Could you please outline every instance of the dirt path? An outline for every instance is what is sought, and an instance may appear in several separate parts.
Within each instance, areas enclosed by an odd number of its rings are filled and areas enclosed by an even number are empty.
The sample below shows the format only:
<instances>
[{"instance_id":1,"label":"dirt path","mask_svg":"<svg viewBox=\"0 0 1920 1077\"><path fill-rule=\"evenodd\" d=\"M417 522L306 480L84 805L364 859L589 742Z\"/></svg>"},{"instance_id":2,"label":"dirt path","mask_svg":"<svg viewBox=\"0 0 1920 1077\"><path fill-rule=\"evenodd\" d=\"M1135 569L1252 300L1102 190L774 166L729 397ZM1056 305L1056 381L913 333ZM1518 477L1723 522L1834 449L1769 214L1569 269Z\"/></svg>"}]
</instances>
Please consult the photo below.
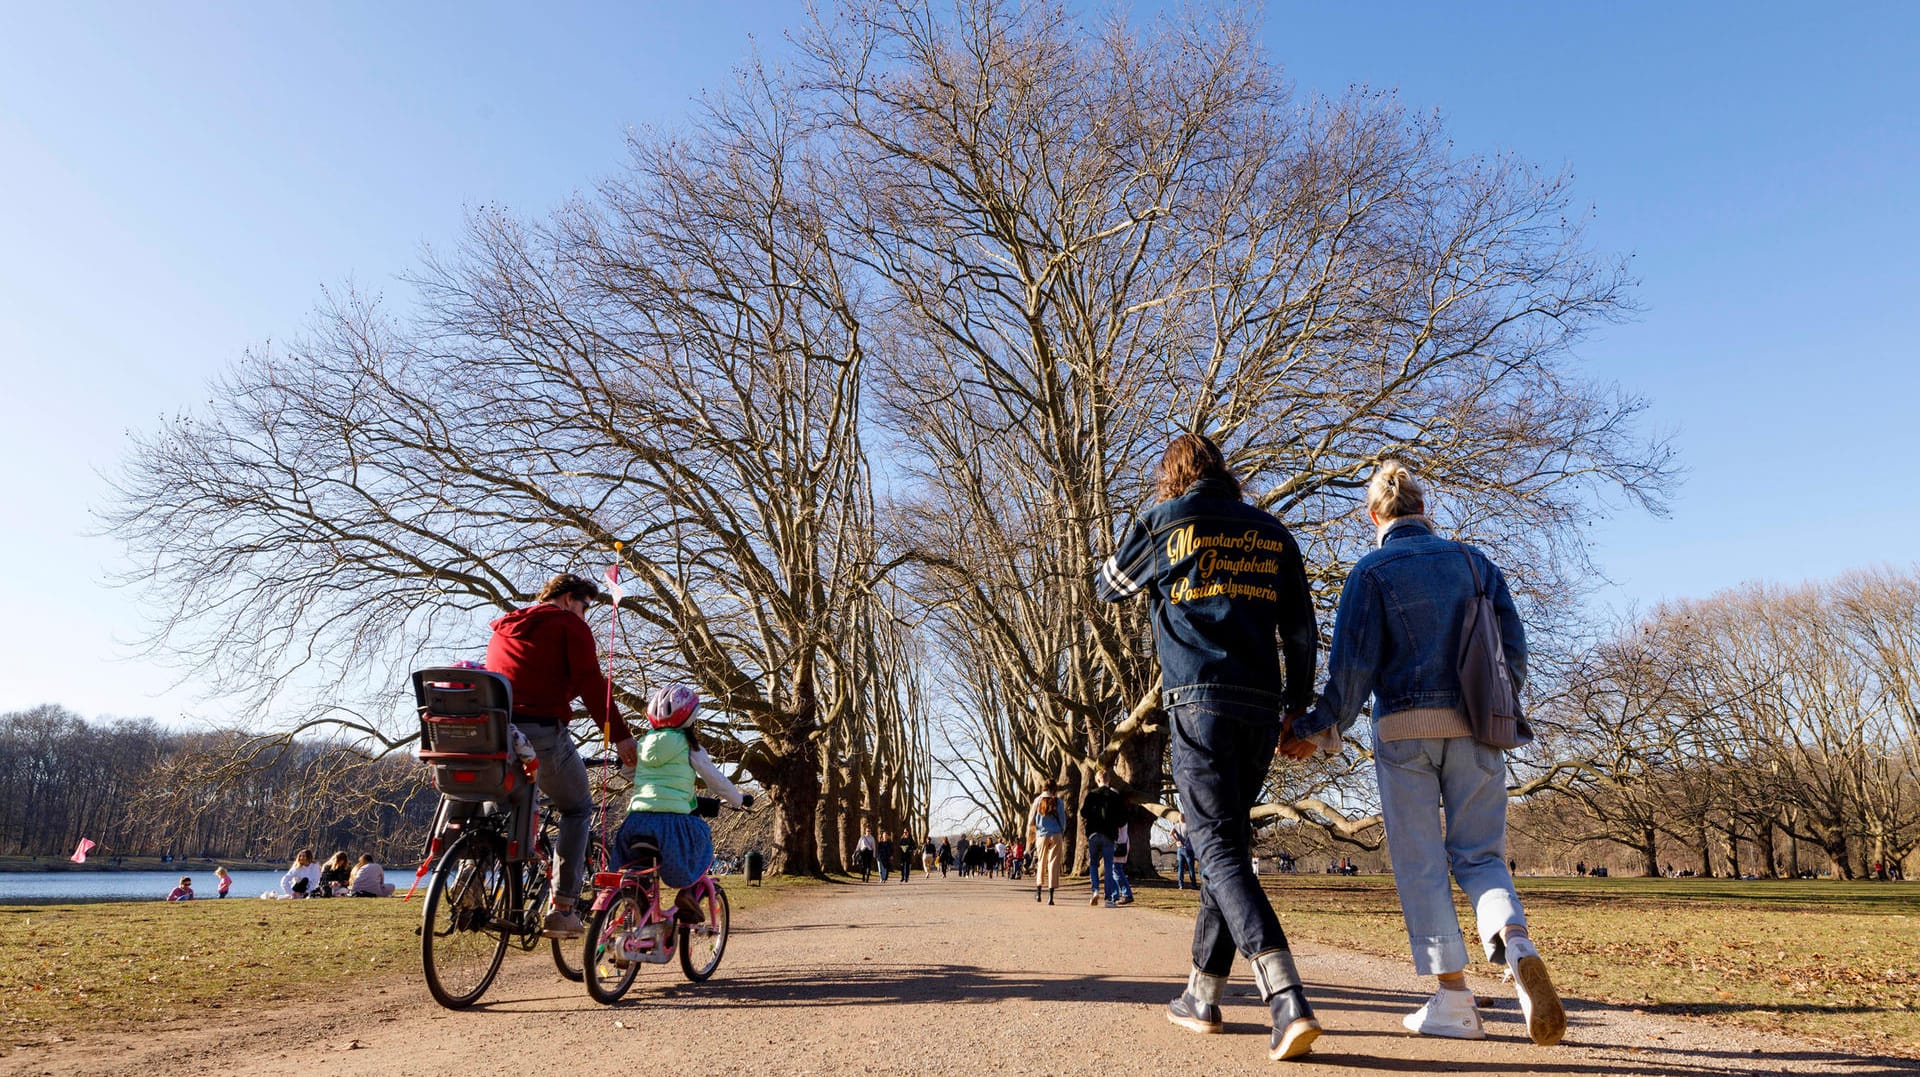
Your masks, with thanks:
<instances>
[{"instance_id":1,"label":"dirt path","mask_svg":"<svg viewBox=\"0 0 1920 1077\"><path fill-rule=\"evenodd\" d=\"M1190 921L1171 914L1135 908L1089 908L1081 890L1061 891L1059 907L1038 906L1016 883L915 877L913 883L820 888L739 919L724 965L709 985L688 985L673 966L650 967L622 1006L603 1008L557 977L543 953L511 955L499 981L476 1009L454 1014L436 1007L417 983L384 982L357 999L234 1019L230 1025L50 1045L0 1057L0 1073L201 1073L476 1074L555 1072L568 1060L635 1075L858 1074L1203 1074L1269 1072L1308 1074L1443 1073L1661 1075L1844 1073L1860 1076L1920 1072L1914 1063L1842 1055L1781 1038L1696 1024L1678 1024L1597 1006L1571 1005L1568 1043L1548 1050L1527 1043L1510 991L1487 979L1475 987L1496 1000L1487 1016L1488 1041L1458 1042L1412 1037L1397 1022L1419 1002L1419 988L1405 964L1317 948L1299 950L1299 965L1327 1033L1306 1061L1267 1063L1265 1015L1243 967L1237 967L1225 1004L1226 1035L1194 1036L1165 1022L1162 1010L1185 976Z\"/></svg>"}]
</instances>

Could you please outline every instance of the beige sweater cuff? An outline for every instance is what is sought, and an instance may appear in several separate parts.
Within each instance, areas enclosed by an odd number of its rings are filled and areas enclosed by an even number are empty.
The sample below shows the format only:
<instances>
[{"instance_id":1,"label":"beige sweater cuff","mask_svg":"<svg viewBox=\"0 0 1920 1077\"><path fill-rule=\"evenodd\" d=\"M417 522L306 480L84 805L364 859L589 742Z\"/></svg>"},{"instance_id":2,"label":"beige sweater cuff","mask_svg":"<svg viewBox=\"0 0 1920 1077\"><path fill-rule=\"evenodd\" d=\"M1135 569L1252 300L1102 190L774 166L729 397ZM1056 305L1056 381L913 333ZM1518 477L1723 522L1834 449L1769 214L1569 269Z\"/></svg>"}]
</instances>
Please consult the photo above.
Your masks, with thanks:
<instances>
[{"instance_id":1,"label":"beige sweater cuff","mask_svg":"<svg viewBox=\"0 0 1920 1077\"><path fill-rule=\"evenodd\" d=\"M1392 741L1412 739L1471 737L1471 728L1465 714L1458 709L1438 708L1420 708L1398 712L1381 717L1376 723L1375 738L1380 741Z\"/></svg>"}]
</instances>

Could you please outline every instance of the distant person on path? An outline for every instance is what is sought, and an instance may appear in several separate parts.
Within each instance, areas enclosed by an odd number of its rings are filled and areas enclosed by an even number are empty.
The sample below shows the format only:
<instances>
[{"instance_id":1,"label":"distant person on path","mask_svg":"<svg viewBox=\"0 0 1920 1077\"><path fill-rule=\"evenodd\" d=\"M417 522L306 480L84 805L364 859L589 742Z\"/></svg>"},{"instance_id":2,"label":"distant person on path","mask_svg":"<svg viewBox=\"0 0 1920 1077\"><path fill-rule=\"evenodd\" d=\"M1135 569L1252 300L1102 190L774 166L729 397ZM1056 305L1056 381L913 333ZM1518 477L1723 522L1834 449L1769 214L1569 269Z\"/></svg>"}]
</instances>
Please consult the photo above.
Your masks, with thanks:
<instances>
[{"instance_id":1,"label":"distant person on path","mask_svg":"<svg viewBox=\"0 0 1920 1077\"><path fill-rule=\"evenodd\" d=\"M1189 835L1188 826L1184 817L1173 824L1172 831L1176 861L1176 880L1178 889L1185 889L1190 877L1194 888L1198 889L1200 884L1195 862L1194 850Z\"/></svg>"},{"instance_id":2,"label":"distant person on path","mask_svg":"<svg viewBox=\"0 0 1920 1077\"><path fill-rule=\"evenodd\" d=\"M578 698L613 746L622 767L634 767L637 749L633 734L619 712L598 661L594 637L586 619L593 604L605 597L595 582L570 573L552 576L539 590L534 604L493 620L485 667L506 677L512 686L513 706L512 724L527 738L537 757L537 787L551 799L559 819L557 883L541 933L560 940L579 937L585 930L573 907L581 887L594 807L586 769L568 732L574 698Z\"/></svg>"},{"instance_id":3,"label":"distant person on path","mask_svg":"<svg viewBox=\"0 0 1920 1077\"><path fill-rule=\"evenodd\" d=\"M1240 487L1216 443L1196 432L1175 437L1159 461L1155 482L1157 502L1129 527L1095 577L1096 592L1105 601L1121 601L1147 592L1162 683L1161 702L1169 717L1174 778L1199 863L1207 875L1196 920L1189 985L1169 1006L1169 1021L1199 1033L1220 1031L1219 1001L1236 948L1249 959L1261 997L1268 1003L1273 1024L1268 1056L1277 1060L1305 1055L1320 1032L1272 905L1250 869L1250 814L1268 773L1287 716L1310 704L1318 634L1304 565L1296 542L1282 522L1243 501Z\"/></svg>"},{"instance_id":4,"label":"distant person on path","mask_svg":"<svg viewBox=\"0 0 1920 1077\"><path fill-rule=\"evenodd\" d=\"M278 890L265 893L263 897L288 899L307 898L319 885L319 868L311 848L301 848L296 854L290 867L280 881Z\"/></svg>"},{"instance_id":5,"label":"distant person on path","mask_svg":"<svg viewBox=\"0 0 1920 1077\"><path fill-rule=\"evenodd\" d=\"M963 879L969 875L972 864L967 855L972 851L972 844L966 835L962 835L958 840L955 847L956 864L960 875Z\"/></svg>"},{"instance_id":6,"label":"distant person on path","mask_svg":"<svg viewBox=\"0 0 1920 1077\"><path fill-rule=\"evenodd\" d=\"M896 846L889 831L882 831L880 835L876 854L878 862L879 881L883 884L887 882L892 869Z\"/></svg>"},{"instance_id":7,"label":"distant person on path","mask_svg":"<svg viewBox=\"0 0 1920 1077\"><path fill-rule=\"evenodd\" d=\"M214 873L218 881L217 890L217 898L224 898L228 896L232 883L232 878L223 866L216 866Z\"/></svg>"},{"instance_id":8,"label":"distant person on path","mask_svg":"<svg viewBox=\"0 0 1920 1077\"><path fill-rule=\"evenodd\" d=\"M177 885L169 894L166 900L170 902L187 901L193 900L194 896L191 886L191 877L182 877Z\"/></svg>"},{"instance_id":9,"label":"distant person on path","mask_svg":"<svg viewBox=\"0 0 1920 1077\"><path fill-rule=\"evenodd\" d=\"M952 846L948 839L943 839L939 848L937 859L943 879L947 876L954 863L954 854Z\"/></svg>"},{"instance_id":10,"label":"distant person on path","mask_svg":"<svg viewBox=\"0 0 1920 1077\"><path fill-rule=\"evenodd\" d=\"M899 858L899 871L902 883L909 882L912 865L918 853L918 848L909 833L903 832L898 842Z\"/></svg>"},{"instance_id":11,"label":"distant person on path","mask_svg":"<svg viewBox=\"0 0 1920 1077\"><path fill-rule=\"evenodd\" d=\"M1048 904L1052 906L1064 855L1066 822L1065 805L1060 797L1057 783L1049 781L1030 807L1027 829L1027 844L1035 850L1036 903L1044 890Z\"/></svg>"},{"instance_id":12,"label":"distant person on path","mask_svg":"<svg viewBox=\"0 0 1920 1077\"><path fill-rule=\"evenodd\" d=\"M938 856L937 850L930 836L922 845L922 867L923 873L930 876L935 869Z\"/></svg>"},{"instance_id":13,"label":"distant person on path","mask_svg":"<svg viewBox=\"0 0 1920 1077\"><path fill-rule=\"evenodd\" d=\"M1510 965L1530 1036L1540 1046L1558 1043L1566 1029L1563 1007L1527 930L1523 909L1505 859L1507 795L1505 753L1474 740L1463 705L1458 666L1464 616L1479 583L1492 600L1515 692L1525 682L1527 652L1523 625L1499 568L1473 546L1439 537L1427 515L1422 485L1402 463L1383 461L1367 488L1367 509L1377 531L1377 548L1356 562L1343 588L1333 633L1326 686L1313 712L1293 724L1293 733L1333 747L1333 732L1349 727L1371 695L1373 759L1381 807L1415 970L1440 980L1435 994L1402 1023L1419 1034L1474 1039L1486 1035L1464 972L1468 959L1449 884L1449 870L1475 909L1480 940L1490 961ZM1302 758L1314 751L1313 741L1289 741L1287 754Z\"/></svg>"},{"instance_id":14,"label":"distant person on path","mask_svg":"<svg viewBox=\"0 0 1920 1077\"><path fill-rule=\"evenodd\" d=\"M395 885L385 882L383 867L369 854L363 854L359 859L351 877L350 892L354 897L387 897L394 893Z\"/></svg>"},{"instance_id":15,"label":"distant person on path","mask_svg":"<svg viewBox=\"0 0 1920 1077\"><path fill-rule=\"evenodd\" d=\"M1114 907L1121 892L1114 871L1114 853L1119 830L1124 827L1127 808L1123 795L1111 787L1112 774L1108 768L1100 767L1094 771L1094 788L1088 792L1081 805L1081 815L1088 837L1088 864L1091 889L1090 905L1101 905L1103 896L1107 907Z\"/></svg>"},{"instance_id":16,"label":"distant person on path","mask_svg":"<svg viewBox=\"0 0 1920 1077\"><path fill-rule=\"evenodd\" d=\"M1126 866L1130 853L1130 824L1123 820L1116 833L1113 854L1113 863L1111 875L1118 895L1114 903L1120 907L1135 903Z\"/></svg>"},{"instance_id":17,"label":"distant person on path","mask_svg":"<svg viewBox=\"0 0 1920 1077\"><path fill-rule=\"evenodd\" d=\"M870 825L863 829L863 833L856 843L856 864L861 876L863 883L870 881L871 874L875 866L877 845Z\"/></svg>"}]
</instances>

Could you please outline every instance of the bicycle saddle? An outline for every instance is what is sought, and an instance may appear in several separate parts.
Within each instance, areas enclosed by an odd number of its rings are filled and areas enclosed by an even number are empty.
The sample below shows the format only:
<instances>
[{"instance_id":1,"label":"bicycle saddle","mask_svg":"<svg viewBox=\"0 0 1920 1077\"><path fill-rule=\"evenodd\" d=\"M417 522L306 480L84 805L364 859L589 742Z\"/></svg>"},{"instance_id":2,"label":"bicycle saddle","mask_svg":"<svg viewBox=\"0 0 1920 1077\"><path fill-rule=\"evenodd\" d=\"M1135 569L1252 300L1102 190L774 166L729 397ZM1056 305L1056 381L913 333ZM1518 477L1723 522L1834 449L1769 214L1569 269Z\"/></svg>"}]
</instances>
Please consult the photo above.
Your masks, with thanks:
<instances>
[{"instance_id":1,"label":"bicycle saddle","mask_svg":"<svg viewBox=\"0 0 1920 1077\"><path fill-rule=\"evenodd\" d=\"M656 841L650 836L641 836L628 841L627 850L627 867L646 867L656 865L660 858L660 850Z\"/></svg>"}]
</instances>

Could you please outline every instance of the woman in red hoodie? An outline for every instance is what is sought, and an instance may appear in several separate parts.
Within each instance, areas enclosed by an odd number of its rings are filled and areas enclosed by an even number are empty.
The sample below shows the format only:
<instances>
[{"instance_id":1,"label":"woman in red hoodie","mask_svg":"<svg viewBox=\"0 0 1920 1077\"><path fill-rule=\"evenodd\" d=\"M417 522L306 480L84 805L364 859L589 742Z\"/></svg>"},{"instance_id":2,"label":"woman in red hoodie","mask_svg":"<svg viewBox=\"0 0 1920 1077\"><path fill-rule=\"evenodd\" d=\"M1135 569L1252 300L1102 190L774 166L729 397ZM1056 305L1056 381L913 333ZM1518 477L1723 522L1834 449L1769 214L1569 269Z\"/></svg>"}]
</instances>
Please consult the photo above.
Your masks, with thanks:
<instances>
[{"instance_id":1,"label":"woman in red hoodie","mask_svg":"<svg viewBox=\"0 0 1920 1077\"><path fill-rule=\"evenodd\" d=\"M528 738L538 756L537 787L550 798L559 817L559 877L552 908L542 925L549 938L577 938L584 928L573 908L582 880L593 807L587 773L568 732L573 700L577 697L613 745L623 766L633 766L636 742L613 702L610 685L600 669L593 635L585 619L592 604L604 597L595 583L574 574L556 575L541 588L535 604L494 620L485 668L504 675L513 686L513 723Z\"/></svg>"}]
</instances>

